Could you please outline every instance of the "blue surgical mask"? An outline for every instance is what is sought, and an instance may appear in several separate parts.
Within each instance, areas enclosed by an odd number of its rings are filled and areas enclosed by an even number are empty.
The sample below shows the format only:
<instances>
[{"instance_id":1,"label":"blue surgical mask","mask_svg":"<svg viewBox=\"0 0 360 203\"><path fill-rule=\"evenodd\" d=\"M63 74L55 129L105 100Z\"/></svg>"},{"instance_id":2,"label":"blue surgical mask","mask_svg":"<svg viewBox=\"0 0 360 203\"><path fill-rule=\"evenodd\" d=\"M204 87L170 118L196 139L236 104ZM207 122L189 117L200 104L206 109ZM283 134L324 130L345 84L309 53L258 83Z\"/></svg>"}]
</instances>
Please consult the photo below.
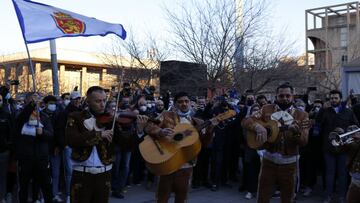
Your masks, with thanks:
<instances>
[{"instance_id":1,"label":"blue surgical mask","mask_svg":"<svg viewBox=\"0 0 360 203\"><path fill-rule=\"evenodd\" d=\"M54 112L56 109L56 105L54 104L49 104L47 107L48 110L52 112Z\"/></svg>"},{"instance_id":2,"label":"blue surgical mask","mask_svg":"<svg viewBox=\"0 0 360 203\"><path fill-rule=\"evenodd\" d=\"M64 101L64 105L67 106L69 106L67 105L71 102L70 101L69 99L65 99Z\"/></svg>"}]
</instances>

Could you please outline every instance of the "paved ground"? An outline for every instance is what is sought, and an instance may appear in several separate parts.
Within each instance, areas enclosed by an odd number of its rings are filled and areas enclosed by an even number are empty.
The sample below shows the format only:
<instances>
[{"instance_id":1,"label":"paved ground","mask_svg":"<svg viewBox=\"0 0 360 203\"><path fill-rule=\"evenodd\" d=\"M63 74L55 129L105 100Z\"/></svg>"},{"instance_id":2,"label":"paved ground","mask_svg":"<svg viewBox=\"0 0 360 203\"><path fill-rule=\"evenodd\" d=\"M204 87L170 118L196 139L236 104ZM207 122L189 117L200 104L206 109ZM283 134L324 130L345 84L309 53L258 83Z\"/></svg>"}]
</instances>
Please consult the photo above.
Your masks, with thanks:
<instances>
[{"instance_id":1,"label":"paved ground","mask_svg":"<svg viewBox=\"0 0 360 203\"><path fill-rule=\"evenodd\" d=\"M247 203L256 203L255 199L249 200L245 199L244 196L245 194L237 191L237 186L236 188L235 184L233 188L220 188L220 190L213 192L206 188L192 189L189 195L189 203L238 203L242 202ZM134 203L154 203L154 188L150 191L146 190L144 186L133 186L129 188L125 194L125 199L120 199L111 198L110 203L119 203L123 202ZM297 202L310 203L317 203L322 202L321 193L315 191L315 194L312 196L307 198L301 197L297 198ZM280 199L273 199L271 202L273 203L280 202ZM169 203L173 203L173 198L169 202Z\"/></svg>"},{"instance_id":2,"label":"paved ground","mask_svg":"<svg viewBox=\"0 0 360 203\"><path fill-rule=\"evenodd\" d=\"M248 200L244 198L245 193L241 193L237 191L237 184L233 184L232 188L226 187L221 188L215 192L211 191L207 188L203 187L198 189L190 189L189 199L188 203L254 203L257 201L254 199ZM111 198L109 203L155 203L154 197L155 195L155 186L150 190L145 189L145 186L141 185L136 186L134 184L133 186L126 188L125 199L119 199ZM296 202L305 203L321 203L322 201L321 191L322 191L320 186L316 186L314 194L310 197L306 198L301 196L298 197ZM272 199L270 203L278 203L281 201L278 199ZM172 197L168 203L174 203L174 198ZM16 198L14 195L13 199L13 203L17 203Z\"/></svg>"}]
</instances>

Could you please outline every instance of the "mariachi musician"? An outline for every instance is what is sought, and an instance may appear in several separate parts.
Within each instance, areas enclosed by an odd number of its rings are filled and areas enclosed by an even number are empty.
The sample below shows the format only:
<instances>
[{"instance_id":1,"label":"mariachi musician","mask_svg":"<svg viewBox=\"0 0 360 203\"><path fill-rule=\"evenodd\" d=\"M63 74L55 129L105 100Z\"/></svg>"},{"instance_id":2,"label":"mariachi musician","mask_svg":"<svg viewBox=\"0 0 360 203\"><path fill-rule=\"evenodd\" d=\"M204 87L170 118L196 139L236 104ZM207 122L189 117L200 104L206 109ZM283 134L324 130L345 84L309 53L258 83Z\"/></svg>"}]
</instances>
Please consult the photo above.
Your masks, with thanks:
<instances>
[{"instance_id":1,"label":"mariachi musician","mask_svg":"<svg viewBox=\"0 0 360 203\"><path fill-rule=\"evenodd\" d=\"M114 132L118 127L114 120L118 120L115 116L110 119L106 119L102 118L105 112L106 95L104 89L98 86L91 86L86 93L87 99L88 109L80 112L75 112L70 114L67 122L66 133L66 141L72 149L73 173L71 184L71 202L76 203L101 202L107 203L109 199L109 194L111 187L111 176L112 162L114 161L113 138ZM99 120L106 120L106 122L99 122ZM108 126L109 122L113 124L109 125Z\"/></svg>"},{"instance_id":2,"label":"mariachi musician","mask_svg":"<svg viewBox=\"0 0 360 203\"><path fill-rule=\"evenodd\" d=\"M154 139L170 136L174 134L174 130L173 129L177 124L181 123L193 124L191 125L197 126L203 123L203 121L199 119L195 118L191 116L191 109L190 100L188 94L184 92L180 92L174 96L174 102L176 106L176 112L170 111L165 111L157 118L160 119L160 123L156 126L153 122L149 122L148 121L149 125L145 127L145 132L150 135ZM156 195L156 203L167 203L171 193L174 192L175 194L175 203L182 203L186 202L188 194L189 179L190 179L195 161L191 161L184 164L181 168L174 172L168 175L164 175L160 176L159 182ZM205 139L199 139L204 140L211 139L213 127L217 124L217 120L212 118L212 124L206 128L205 133L199 132L200 136Z\"/></svg>"},{"instance_id":3,"label":"mariachi musician","mask_svg":"<svg viewBox=\"0 0 360 203\"><path fill-rule=\"evenodd\" d=\"M346 134L350 134L342 139L336 139L340 136L345 135L344 130L340 128L336 128L334 131L329 134L329 139L332 144L337 150L346 152L348 156L347 166L349 173L351 177L351 182L348 189L346 197L346 202L351 203L355 203L359 202L360 198L360 134L360 130L356 125L352 125L347 128L348 133Z\"/></svg>"},{"instance_id":4,"label":"mariachi musician","mask_svg":"<svg viewBox=\"0 0 360 203\"><path fill-rule=\"evenodd\" d=\"M277 183L279 187L281 195L281 202L285 202L288 203L293 202L295 190L295 178L299 156L299 146L303 146L307 143L308 137L309 122L307 113L294 108L293 103L293 97L294 89L290 84L286 83L276 88L276 99L275 104L266 105L262 107L261 112L258 116L251 116L244 119L242 123L243 127L250 132L255 132L256 139L264 151L258 185L258 192L257 203L268 203L274 191ZM279 130L273 143L267 142L268 136L268 130L261 125L259 121L266 122L270 120L276 120Z\"/></svg>"},{"instance_id":5,"label":"mariachi musician","mask_svg":"<svg viewBox=\"0 0 360 203\"><path fill-rule=\"evenodd\" d=\"M88 202L108 202L110 187L110 171L112 168L113 154L112 147L108 147L109 143L111 144L113 132L112 130L98 127L96 121L96 117L104 113L105 107L106 95L104 89L98 86L94 86L89 88L86 94L87 98L88 110L71 113L68 118L66 130L66 143L73 149L71 157L73 161L73 171L71 185L71 194L70 196L71 202L77 203Z\"/></svg>"}]
</instances>

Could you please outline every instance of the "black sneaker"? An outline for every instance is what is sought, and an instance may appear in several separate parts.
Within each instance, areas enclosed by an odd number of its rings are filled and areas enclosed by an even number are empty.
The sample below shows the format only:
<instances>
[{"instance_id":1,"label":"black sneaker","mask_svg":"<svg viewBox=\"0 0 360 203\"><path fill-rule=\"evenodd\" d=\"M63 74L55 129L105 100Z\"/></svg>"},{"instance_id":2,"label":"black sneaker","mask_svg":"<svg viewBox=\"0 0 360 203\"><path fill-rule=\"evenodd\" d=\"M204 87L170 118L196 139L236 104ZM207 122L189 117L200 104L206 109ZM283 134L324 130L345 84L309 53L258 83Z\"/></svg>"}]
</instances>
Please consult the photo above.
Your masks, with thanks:
<instances>
[{"instance_id":1,"label":"black sneaker","mask_svg":"<svg viewBox=\"0 0 360 203\"><path fill-rule=\"evenodd\" d=\"M215 191L214 192L218 190L218 186L216 185L212 185L211 190L211 191Z\"/></svg>"},{"instance_id":2,"label":"black sneaker","mask_svg":"<svg viewBox=\"0 0 360 203\"><path fill-rule=\"evenodd\" d=\"M124 199L124 195L119 191L114 191L113 193L112 191L112 195L114 198L123 199Z\"/></svg>"}]
</instances>

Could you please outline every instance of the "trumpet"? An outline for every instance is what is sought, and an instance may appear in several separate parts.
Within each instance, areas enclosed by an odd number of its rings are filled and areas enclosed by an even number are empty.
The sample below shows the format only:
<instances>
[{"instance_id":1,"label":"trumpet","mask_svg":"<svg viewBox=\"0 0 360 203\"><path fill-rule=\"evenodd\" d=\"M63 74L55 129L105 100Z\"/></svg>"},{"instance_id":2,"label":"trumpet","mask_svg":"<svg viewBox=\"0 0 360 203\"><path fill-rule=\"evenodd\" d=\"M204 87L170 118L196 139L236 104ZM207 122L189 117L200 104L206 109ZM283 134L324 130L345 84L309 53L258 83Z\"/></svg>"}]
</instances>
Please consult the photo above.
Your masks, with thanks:
<instances>
[{"instance_id":1,"label":"trumpet","mask_svg":"<svg viewBox=\"0 0 360 203\"><path fill-rule=\"evenodd\" d=\"M353 135L358 132L360 131L360 128L341 134L336 134L336 135L334 139L332 139L331 144L336 147L336 146L340 146L342 144L349 144L353 142L354 142Z\"/></svg>"}]
</instances>

